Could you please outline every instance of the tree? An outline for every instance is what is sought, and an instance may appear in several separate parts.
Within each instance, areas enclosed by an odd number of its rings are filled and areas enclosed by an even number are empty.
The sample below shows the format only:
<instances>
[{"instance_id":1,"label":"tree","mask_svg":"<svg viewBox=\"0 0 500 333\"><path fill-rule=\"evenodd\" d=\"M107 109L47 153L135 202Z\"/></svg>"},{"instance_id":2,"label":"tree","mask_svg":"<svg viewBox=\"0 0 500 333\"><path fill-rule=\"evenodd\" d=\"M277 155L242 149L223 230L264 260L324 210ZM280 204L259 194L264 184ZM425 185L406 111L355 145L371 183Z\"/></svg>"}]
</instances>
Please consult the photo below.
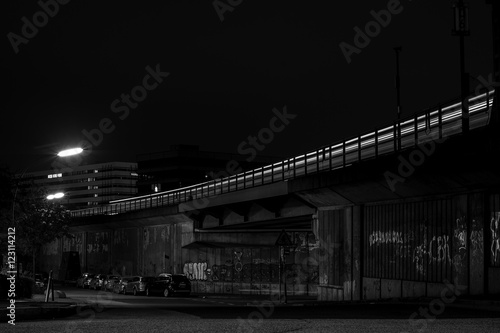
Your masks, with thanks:
<instances>
[{"instance_id":1,"label":"tree","mask_svg":"<svg viewBox=\"0 0 500 333\"><path fill-rule=\"evenodd\" d=\"M4 210L2 210L2 218L3 230L7 227L15 227L16 241L16 250L18 255L31 256L33 265L32 273L34 278L35 271L36 257L42 246L64 236L71 237L68 231L71 218L69 211L62 205L56 201L50 201L46 199L47 195L47 191L43 188L33 183L28 184L18 181L14 181L13 176L7 172L2 174L2 178L7 180L1 182L2 186L10 185L11 199L12 197L11 214L4 215ZM6 192L4 187L1 192Z\"/></svg>"},{"instance_id":2,"label":"tree","mask_svg":"<svg viewBox=\"0 0 500 333\"><path fill-rule=\"evenodd\" d=\"M13 226L11 222L12 210L12 204L13 192L11 191L12 187L12 180L11 175L7 167L2 164L0 167L0 257L6 256L5 257L0 264L0 270L7 270L3 266L7 260L7 228Z\"/></svg>"}]
</instances>

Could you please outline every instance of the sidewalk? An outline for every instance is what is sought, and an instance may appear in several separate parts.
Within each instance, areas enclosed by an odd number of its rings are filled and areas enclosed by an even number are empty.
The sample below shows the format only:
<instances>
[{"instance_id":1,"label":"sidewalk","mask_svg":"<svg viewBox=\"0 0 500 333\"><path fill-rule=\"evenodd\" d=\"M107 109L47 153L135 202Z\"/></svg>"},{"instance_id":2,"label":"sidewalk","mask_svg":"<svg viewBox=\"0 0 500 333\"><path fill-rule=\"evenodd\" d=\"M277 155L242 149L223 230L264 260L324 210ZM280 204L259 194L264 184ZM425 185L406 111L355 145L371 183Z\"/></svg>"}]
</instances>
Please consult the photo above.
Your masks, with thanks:
<instances>
[{"instance_id":1,"label":"sidewalk","mask_svg":"<svg viewBox=\"0 0 500 333\"><path fill-rule=\"evenodd\" d=\"M412 299L398 299L376 300L342 301L318 301L315 296L287 296L287 302L284 304L284 297L282 294L281 303L278 303L277 299L273 299L276 306L316 306L337 305L348 304L352 305L359 304L413 304L427 306L436 298L423 297ZM457 297L455 301L444 305L446 306L467 308L472 309L492 311L496 311L500 312L500 296L493 297L475 296L467 296L461 297ZM243 294L245 295L221 294L204 294L198 293L197 296L208 299L215 298L230 298L249 299L247 306L255 306L255 301L271 301L271 297L268 295Z\"/></svg>"},{"instance_id":2,"label":"sidewalk","mask_svg":"<svg viewBox=\"0 0 500 333\"><path fill-rule=\"evenodd\" d=\"M66 297L62 298L55 294L53 302L50 294L49 297L49 301L45 303L45 295L39 294L34 294L31 299L21 299L15 300L15 320L38 319L51 319L70 316L77 313L77 307L84 309L91 306L89 304ZM9 300L0 300L0 315L2 319L0 322L6 322L12 319L12 317L8 315L13 311L9 308L10 304Z\"/></svg>"},{"instance_id":3,"label":"sidewalk","mask_svg":"<svg viewBox=\"0 0 500 333\"><path fill-rule=\"evenodd\" d=\"M253 307L259 304L259 302L273 301L274 305L279 307L302 306L327 306L335 305L339 306L346 305L354 306L358 304L413 304L426 307L435 299L431 298L379 300L345 301L319 301L313 296L287 296L287 302L284 303L283 294L281 303L267 295L243 294L244 295L224 294L204 294L198 293L191 296L206 299L217 299L228 298L248 300L245 306ZM65 297L59 297L55 294L54 302L49 294L49 302L45 302L45 295L39 294L34 294L32 299L20 300L16 300L15 305L15 320L38 319L51 319L69 316L76 314L78 307L81 310L92 307L92 303L85 303L84 301ZM460 307L478 310L500 312L500 299L497 297L474 297L468 296L459 298L445 306ZM3 319L0 322L6 322L10 320L9 315L9 300L0 300L0 315Z\"/></svg>"}]
</instances>

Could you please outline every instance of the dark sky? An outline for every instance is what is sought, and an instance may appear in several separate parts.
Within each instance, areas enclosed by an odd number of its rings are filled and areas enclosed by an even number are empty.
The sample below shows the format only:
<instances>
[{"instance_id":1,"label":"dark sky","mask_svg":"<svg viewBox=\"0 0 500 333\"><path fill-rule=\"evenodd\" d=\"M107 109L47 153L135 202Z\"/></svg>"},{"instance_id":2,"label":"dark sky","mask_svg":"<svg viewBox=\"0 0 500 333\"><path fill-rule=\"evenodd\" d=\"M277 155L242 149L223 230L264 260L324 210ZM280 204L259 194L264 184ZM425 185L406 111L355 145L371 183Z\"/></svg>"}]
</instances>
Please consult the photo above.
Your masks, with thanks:
<instances>
[{"instance_id":1,"label":"dark sky","mask_svg":"<svg viewBox=\"0 0 500 333\"><path fill-rule=\"evenodd\" d=\"M204 150L238 153L239 144L269 125L275 107L296 116L259 154L291 157L393 121L396 117L395 62L394 46L400 46L401 98L404 116L459 96L459 39L451 35L452 23L451 1L405 0L400 2L400 13L391 15L390 22L347 62L339 46L342 41L353 45L356 25L364 31L366 23L374 20L369 11L386 10L390 1L245 1L225 12L222 22L211 1L198 0L113 2L73 0L64 5L59 5L59 11L15 52L8 37L10 32L22 36L23 16L33 23L33 17L41 8L37 1L10 1L3 4L3 49L2 76L8 88L3 90L1 130L2 160L14 169L28 167L35 169L54 159L52 153L85 139L81 131L96 129L103 118L110 118L114 127L85 158L87 162L122 160L135 161L136 154L166 150L171 144L196 144ZM487 77L492 71L491 11L485 0L470 1L470 36L466 38L466 69L475 77ZM125 117L123 112L113 113L111 103L143 83L147 66L154 68L158 65L161 71L171 73Z\"/></svg>"}]
</instances>

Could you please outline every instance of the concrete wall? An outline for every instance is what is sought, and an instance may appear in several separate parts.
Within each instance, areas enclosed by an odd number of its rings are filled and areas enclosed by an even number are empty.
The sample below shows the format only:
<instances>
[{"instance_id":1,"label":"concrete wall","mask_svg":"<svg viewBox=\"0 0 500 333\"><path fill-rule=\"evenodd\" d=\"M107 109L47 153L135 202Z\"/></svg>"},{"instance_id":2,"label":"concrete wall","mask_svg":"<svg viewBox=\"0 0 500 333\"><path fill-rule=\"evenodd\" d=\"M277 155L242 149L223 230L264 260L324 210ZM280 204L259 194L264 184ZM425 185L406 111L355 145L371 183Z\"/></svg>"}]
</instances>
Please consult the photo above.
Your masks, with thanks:
<instances>
[{"instance_id":1,"label":"concrete wall","mask_svg":"<svg viewBox=\"0 0 500 333\"><path fill-rule=\"evenodd\" d=\"M437 295L451 283L468 294L500 293L497 281L500 276L500 195L483 192L465 194L331 208L323 207L315 211L312 232L289 232L295 246L286 258L285 266L289 294L316 295L321 300L350 300L430 296ZM38 260L39 268L47 272L51 269L58 273L63 251L79 251L82 271L101 273L156 275L162 272L184 273L192 279L194 291L201 292L249 293L266 294L278 289L277 270L279 266L279 255L274 243L279 233L270 231L250 232L194 232L195 221L173 214L155 219L151 226L139 223L142 219L115 222L104 230L75 232L73 238L58 240L44 247ZM251 205L220 209L221 215L212 222L226 224L243 223L242 212L253 219L270 217L275 213L262 205ZM279 217L307 214L314 210L301 204L296 200L289 200L280 206Z\"/></svg>"},{"instance_id":2,"label":"concrete wall","mask_svg":"<svg viewBox=\"0 0 500 333\"><path fill-rule=\"evenodd\" d=\"M238 294L268 294L279 291L279 248L271 245L277 239L278 233L260 233L256 234L234 233L228 233L216 238L219 242L238 244L252 244L257 236L262 242L268 244L259 246L256 243L253 247L237 246L222 248L200 248L188 249L184 261L183 271L192 281L193 291L198 292L231 293ZM311 260L316 242L313 234L305 232L289 232L289 236L296 246L292 248L284 264L284 271L287 277L287 295L317 295L318 267L317 261Z\"/></svg>"},{"instance_id":3,"label":"concrete wall","mask_svg":"<svg viewBox=\"0 0 500 333\"><path fill-rule=\"evenodd\" d=\"M347 207L332 209L328 208L320 209L317 214L318 218L315 222L314 231L318 238L319 283L318 290L318 300L326 300L343 301L360 299L360 242L360 211L359 207Z\"/></svg>"},{"instance_id":4,"label":"concrete wall","mask_svg":"<svg viewBox=\"0 0 500 333\"><path fill-rule=\"evenodd\" d=\"M500 293L493 279L498 278L498 272L494 258L495 244L495 231L487 229L486 221L494 221L496 196L489 196L484 193L472 193L425 200L367 205L364 210L364 252L363 299L372 299L402 297L439 297L443 291L452 288L458 288L462 294Z\"/></svg>"}]
</instances>

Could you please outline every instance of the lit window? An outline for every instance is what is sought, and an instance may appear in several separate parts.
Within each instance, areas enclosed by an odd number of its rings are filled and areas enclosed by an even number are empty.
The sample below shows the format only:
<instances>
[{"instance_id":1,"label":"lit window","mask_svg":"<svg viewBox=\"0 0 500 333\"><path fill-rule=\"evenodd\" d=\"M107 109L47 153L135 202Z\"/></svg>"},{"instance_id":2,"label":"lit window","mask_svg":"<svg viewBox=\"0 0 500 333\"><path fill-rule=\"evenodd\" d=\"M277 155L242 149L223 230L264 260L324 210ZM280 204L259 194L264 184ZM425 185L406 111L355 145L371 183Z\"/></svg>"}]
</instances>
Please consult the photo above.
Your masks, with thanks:
<instances>
[{"instance_id":1,"label":"lit window","mask_svg":"<svg viewBox=\"0 0 500 333\"><path fill-rule=\"evenodd\" d=\"M62 177L62 173L58 173L57 176L58 177Z\"/></svg>"},{"instance_id":2,"label":"lit window","mask_svg":"<svg viewBox=\"0 0 500 333\"><path fill-rule=\"evenodd\" d=\"M50 179L53 178L51 173L50 175L48 175L49 180Z\"/></svg>"},{"instance_id":3,"label":"lit window","mask_svg":"<svg viewBox=\"0 0 500 333\"><path fill-rule=\"evenodd\" d=\"M95 168L94 173L98 173L98 170L96 169Z\"/></svg>"}]
</instances>

